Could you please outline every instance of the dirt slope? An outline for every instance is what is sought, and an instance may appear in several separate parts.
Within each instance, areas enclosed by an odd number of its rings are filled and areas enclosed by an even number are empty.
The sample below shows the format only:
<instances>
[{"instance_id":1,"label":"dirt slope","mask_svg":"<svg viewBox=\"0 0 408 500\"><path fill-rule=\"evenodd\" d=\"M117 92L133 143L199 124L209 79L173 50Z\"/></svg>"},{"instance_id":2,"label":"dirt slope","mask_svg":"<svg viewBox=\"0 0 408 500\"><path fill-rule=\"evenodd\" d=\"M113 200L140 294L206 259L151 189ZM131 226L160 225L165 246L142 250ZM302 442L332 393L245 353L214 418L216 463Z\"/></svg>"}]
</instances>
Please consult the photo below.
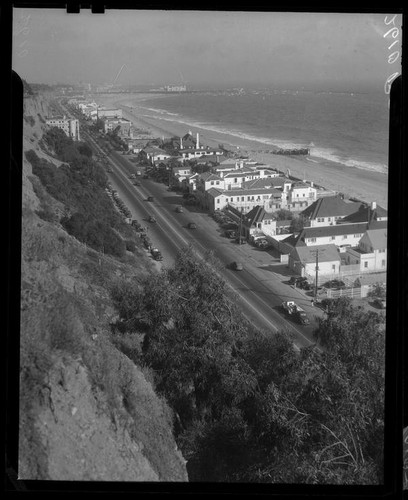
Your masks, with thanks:
<instances>
[{"instance_id":1,"label":"dirt slope","mask_svg":"<svg viewBox=\"0 0 408 500\"><path fill-rule=\"evenodd\" d=\"M111 323L116 317L110 301L109 286L117 277L130 276L136 277L153 272L141 250L136 264L131 266L95 252L68 235L61 226L41 219L36 213L45 201L58 213L62 208L45 191L32 174L30 164L23 160L22 277L21 298L19 479L129 481L188 481L185 462L176 445L172 432L172 414L165 401L155 394L149 370L138 366L114 346ZM43 99L28 98L25 103L25 115L33 117L24 121L24 147L50 159L38 146L49 104ZM57 167L60 162L52 160Z\"/></svg>"}]
</instances>

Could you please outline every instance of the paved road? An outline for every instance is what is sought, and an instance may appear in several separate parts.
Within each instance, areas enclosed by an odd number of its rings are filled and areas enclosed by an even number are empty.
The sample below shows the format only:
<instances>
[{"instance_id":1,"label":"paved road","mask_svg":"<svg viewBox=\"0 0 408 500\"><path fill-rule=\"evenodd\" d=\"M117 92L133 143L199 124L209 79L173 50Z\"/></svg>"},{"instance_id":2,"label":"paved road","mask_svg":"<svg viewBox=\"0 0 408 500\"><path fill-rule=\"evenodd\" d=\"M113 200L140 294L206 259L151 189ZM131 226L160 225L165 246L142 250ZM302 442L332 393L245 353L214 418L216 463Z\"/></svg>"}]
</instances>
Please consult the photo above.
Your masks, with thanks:
<instances>
[{"instance_id":1,"label":"paved road","mask_svg":"<svg viewBox=\"0 0 408 500\"><path fill-rule=\"evenodd\" d=\"M194 208L184 207L184 213L175 213L175 207L181 204L181 196L167 189L167 187L150 179L140 179L141 187L134 186L128 175L136 172L136 166L125 156L113 151L108 155L113 169L109 176L111 182L130 211L133 218L137 219L148 228L148 234L154 245L160 249L163 255L162 266L172 266L179 250L191 244L200 256L204 256L207 251L212 251L221 264L216 272L225 279L229 287L231 297L240 304L241 309L247 318L266 333L285 329L293 332L296 346L302 347L314 344L312 333L316 322L314 315L323 315L320 309L311 307L310 298L287 284L288 272L285 266L278 263L269 253L255 248L248 244L240 245L222 236L218 224L205 212L198 211ZM312 325L303 326L293 322L284 316L280 307L283 300L293 300L307 311ZM229 270L232 261L241 261L244 265L244 270L240 272ZM99 146L86 132L82 132L83 139L87 140L94 150L100 150ZM154 215L158 223L151 224L147 221L148 215ZM187 227L189 222L195 222L198 228L194 230ZM148 196L154 196L154 202L147 201Z\"/></svg>"},{"instance_id":2,"label":"paved road","mask_svg":"<svg viewBox=\"0 0 408 500\"><path fill-rule=\"evenodd\" d=\"M278 265L268 252L261 251L247 244L239 245L221 235L218 224L206 213L184 207L184 213L175 213L175 207L181 204L182 199L180 195L167 190L166 186L149 179L141 179L141 187L134 187L128 175L136 169L126 157L115 152L111 155L113 171L110 178L134 217L148 227L148 233L155 246L161 250L164 256L163 266L171 266L179 249L191 244L200 256L204 256L207 251L212 251L221 264L217 271L227 282L234 300L240 301L245 314L251 321L264 330L275 332L281 329L290 329L295 335L298 347L314 344L312 333L315 323L313 315L322 313L317 307L311 310L310 299L306 295L288 285L285 266ZM313 324L306 326L295 324L282 315L280 307L283 300L294 300L308 311ZM229 269L231 261L241 261L244 265L243 272L235 272ZM154 215L158 223L152 224L147 222L148 215ZM198 227L193 230L188 228L188 222L195 222ZM147 196L154 196L154 202L147 202Z\"/></svg>"}]
</instances>

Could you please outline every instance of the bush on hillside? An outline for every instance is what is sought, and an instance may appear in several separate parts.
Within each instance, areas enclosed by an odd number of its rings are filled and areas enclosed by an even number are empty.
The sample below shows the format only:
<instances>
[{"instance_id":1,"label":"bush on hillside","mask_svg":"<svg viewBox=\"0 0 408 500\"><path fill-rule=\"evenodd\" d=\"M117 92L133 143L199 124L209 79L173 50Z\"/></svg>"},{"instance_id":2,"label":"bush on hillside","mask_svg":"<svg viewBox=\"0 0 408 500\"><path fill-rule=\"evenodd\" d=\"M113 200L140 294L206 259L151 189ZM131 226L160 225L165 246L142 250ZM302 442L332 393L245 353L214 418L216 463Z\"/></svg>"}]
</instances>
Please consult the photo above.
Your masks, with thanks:
<instances>
[{"instance_id":1,"label":"bush on hillside","mask_svg":"<svg viewBox=\"0 0 408 500\"><path fill-rule=\"evenodd\" d=\"M383 461L384 345L383 319L376 315L363 313L344 300L329 316L320 322L315 337L327 347L323 353L309 347L297 354L293 347L293 340L284 332L273 334L249 328L237 305L227 299L225 284L212 270L216 263L209 255L206 262L197 259L190 249L184 249L177 257L174 267L144 280L141 285L127 282L112 289L112 298L118 311L126 346L130 335L144 331L143 359L156 373L156 389L167 398L177 417L177 440L187 462L190 481L296 482L300 483L367 484L381 483Z\"/></svg>"},{"instance_id":2,"label":"bush on hillside","mask_svg":"<svg viewBox=\"0 0 408 500\"><path fill-rule=\"evenodd\" d=\"M68 233L97 251L119 257L124 256L126 247L125 242L115 232L110 226L100 219L95 219L84 213L78 212L69 217L61 219L61 223Z\"/></svg>"}]
</instances>

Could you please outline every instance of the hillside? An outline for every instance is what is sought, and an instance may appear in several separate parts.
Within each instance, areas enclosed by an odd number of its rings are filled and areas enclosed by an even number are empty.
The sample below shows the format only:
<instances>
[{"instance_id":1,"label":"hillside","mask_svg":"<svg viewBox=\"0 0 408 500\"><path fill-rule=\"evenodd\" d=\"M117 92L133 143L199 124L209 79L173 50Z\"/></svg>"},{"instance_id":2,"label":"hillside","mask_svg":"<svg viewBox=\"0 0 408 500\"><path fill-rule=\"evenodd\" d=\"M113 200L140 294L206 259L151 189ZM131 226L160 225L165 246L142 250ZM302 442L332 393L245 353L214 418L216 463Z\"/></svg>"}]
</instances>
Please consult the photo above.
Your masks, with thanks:
<instances>
[{"instance_id":1,"label":"hillside","mask_svg":"<svg viewBox=\"0 0 408 500\"><path fill-rule=\"evenodd\" d=\"M218 275L221 264L211 252L199 259L193 247L180 248L173 267L156 270L141 246L141 240L112 204L107 175L83 144L71 141L60 129L44 130L41 116L47 109L43 99L26 100L22 248L20 440L20 477L36 479L86 479L152 481L187 481L191 482L286 483L367 485L383 483L385 315L361 309L345 297L332 301L312 334L322 349L308 348L295 351L290 331L271 332L258 330L243 316L239 303L229 292L227 282Z\"/></svg>"},{"instance_id":2,"label":"hillside","mask_svg":"<svg viewBox=\"0 0 408 500\"><path fill-rule=\"evenodd\" d=\"M185 462L176 445L173 435L172 413L166 402L155 393L152 373L148 368L137 365L116 346L114 325L117 317L110 298L110 289L117 279L138 280L155 271L140 245L132 252L127 251L124 257L117 258L98 252L69 235L59 221L68 209L48 193L38 177L32 174L32 166L24 156L23 165L22 250L20 384L19 478L49 480L158 481L188 481ZM24 151L33 150L38 157L60 168L63 164L41 146L49 104L42 96L24 98ZM129 350L137 354L138 342L134 340Z\"/></svg>"}]
</instances>

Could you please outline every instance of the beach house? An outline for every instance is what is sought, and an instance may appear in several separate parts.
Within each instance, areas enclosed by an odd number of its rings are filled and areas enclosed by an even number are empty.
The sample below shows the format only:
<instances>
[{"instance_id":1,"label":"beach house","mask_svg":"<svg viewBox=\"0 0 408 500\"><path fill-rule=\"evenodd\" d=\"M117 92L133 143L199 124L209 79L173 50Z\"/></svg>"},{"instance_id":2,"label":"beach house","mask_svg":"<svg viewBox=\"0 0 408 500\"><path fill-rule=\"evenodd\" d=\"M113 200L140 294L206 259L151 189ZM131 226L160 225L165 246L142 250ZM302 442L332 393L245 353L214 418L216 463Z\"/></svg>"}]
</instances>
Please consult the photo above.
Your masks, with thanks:
<instances>
[{"instance_id":1,"label":"beach house","mask_svg":"<svg viewBox=\"0 0 408 500\"><path fill-rule=\"evenodd\" d=\"M245 182L260 178L261 172L247 168L241 168L231 172L225 173L222 177L224 181L226 191L227 190L238 189L242 189L243 185Z\"/></svg>"},{"instance_id":2,"label":"beach house","mask_svg":"<svg viewBox=\"0 0 408 500\"><path fill-rule=\"evenodd\" d=\"M381 228L373 229L368 229L364 234L355 248L348 248L344 260L346 265L353 266L357 266L356 271L363 273L364 272L369 272L373 273L378 272L385 272L387 268L387 230L386 226Z\"/></svg>"},{"instance_id":3,"label":"beach house","mask_svg":"<svg viewBox=\"0 0 408 500\"><path fill-rule=\"evenodd\" d=\"M252 210L255 206L259 205L264 207L265 211L272 212L281 208L281 202L282 192L279 190L274 188L266 189L245 189L223 190L211 188L206 193L207 202L206 205L209 210L222 209L230 205L245 214Z\"/></svg>"},{"instance_id":4,"label":"beach house","mask_svg":"<svg viewBox=\"0 0 408 500\"><path fill-rule=\"evenodd\" d=\"M171 155L169 154L165 151L155 146L147 146L141 150L139 154L143 157L153 165L161 161L171 158Z\"/></svg>"},{"instance_id":5,"label":"beach house","mask_svg":"<svg viewBox=\"0 0 408 500\"><path fill-rule=\"evenodd\" d=\"M272 213L266 212L263 206L257 205L248 212L242 219L242 234L248 239L258 236L275 236L276 234L277 223L276 219Z\"/></svg>"},{"instance_id":6,"label":"beach house","mask_svg":"<svg viewBox=\"0 0 408 500\"><path fill-rule=\"evenodd\" d=\"M341 196L337 195L335 196L330 196L317 199L316 201L302 211L301 214L308 220L310 227L328 226L337 224L339 220L356 212L362 207L362 203L358 202L346 202Z\"/></svg>"},{"instance_id":7,"label":"beach house","mask_svg":"<svg viewBox=\"0 0 408 500\"><path fill-rule=\"evenodd\" d=\"M107 133L116 130L119 137L133 138L133 133L132 122L126 119L120 118L103 118L104 128L104 132Z\"/></svg>"},{"instance_id":8,"label":"beach house","mask_svg":"<svg viewBox=\"0 0 408 500\"><path fill-rule=\"evenodd\" d=\"M122 113L122 109L118 108L114 108L108 109L102 107L98 107L97 112L97 118L101 119L104 118L121 118L123 117Z\"/></svg>"},{"instance_id":9,"label":"beach house","mask_svg":"<svg viewBox=\"0 0 408 500\"><path fill-rule=\"evenodd\" d=\"M312 247L304 246L296 246L290 253L288 259L288 267L295 273L300 276L310 277L313 281L316 274L316 263L318 260L318 282L320 283L320 278L329 276L338 275L340 270L341 262L340 254L336 246L332 244L327 244L325 245L317 245Z\"/></svg>"},{"instance_id":10,"label":"beach house","mask_svg":"<svg viewBox=\"0 0 408 500\"><path fill-rule=\"evenodd\" d=\"M217 175L210 172L205 172L198 175L196 185L197 190L206 191L214 187L220 190L225 190L225 182L222 178Z\"/></svg>"},{"instance_id":11,"label":"beach house","mask_svg":"<svg viewBox=\"0 0 408 500\"><path fill-rule=\"evenodd\" d=\"M361 204L357 211L337 221L338 224L347 223L347 224L354 223L370 222L375 221L383 222L388 220L387 211L383 208L379 206L376 202L373 202L369 205Z\"/></svg>"},{"instance_id":12,"label":"beach house","mask_svg":"<svg viewBox=\"0 0 408 500\"><path fill-rule=\"evenodd\" d=\"M314 187L312 181L310 184L303 182L298 181L292 183L290 188L287 192L286 203L286 208L295 211L299 211L315 202L317 197L317 191Z\"/></svg>"}]
</instances>

